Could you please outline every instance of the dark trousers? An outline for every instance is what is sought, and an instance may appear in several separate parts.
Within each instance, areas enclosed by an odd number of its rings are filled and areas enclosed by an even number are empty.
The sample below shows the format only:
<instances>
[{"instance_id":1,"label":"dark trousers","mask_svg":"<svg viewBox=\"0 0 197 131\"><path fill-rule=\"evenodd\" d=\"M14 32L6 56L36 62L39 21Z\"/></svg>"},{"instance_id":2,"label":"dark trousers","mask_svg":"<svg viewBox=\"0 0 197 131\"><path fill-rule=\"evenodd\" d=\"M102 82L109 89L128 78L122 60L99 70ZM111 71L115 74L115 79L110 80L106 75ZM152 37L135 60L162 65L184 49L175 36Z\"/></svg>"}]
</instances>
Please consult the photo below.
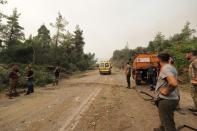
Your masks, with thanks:
<instances>
[{"instance_id":1,"label":"dark trousers","mask_svg":"<svg viewBox=\"0 0 197 131\"><path fill-rule=\"evenodd\" d=\"M192 89L192 96L196 110L197 108L197 86L193 86Z\"/></svg>"},{"instance_id":2,"label":"dark trousers","mask_svg":"<svg viewBox=\"0 0 197 131\"><path fill-rule=\"evenodd\" d=\"M159 103L158 107L159 111L159 115L161 123L161 127L162 127L164 131L176 131L176 128L174 120L174 113L179 102L179 100L161 100Z\"/></svg>"},{"instance_id":3,"label":"dark trousers","mask_svg":"<svg viewBox=\"0 0 197 131\"><path fill-rule=\"evenodd\" d=\"M10 96L14 93L15 96L17 93L16 88L17 84L17 80L10 80L9 94Z\"/></svg>"},{"instance_id":4,"label":"dark trousers","mask_svg":"<svg viewBox=\"0 0 197 131\"><path fill-rule=\"evenodd\" d=\"M29 93L33 93L34 92L34 88L33 81L32 80L28 80L27 82L28 92L27 90L28 95Z\"/></svg>"},{"instance_id":5,"label":"dark trousers","mask_svg":"<svg viewBox=\"0 0 197 131\"><path fill-rule=\"evenodd\" d=\"M126 79L127 78L128 89L129 87L130 89L131 83L130 81L131 75L127 75Z\"/></svg>"},{"instance_id":6,"label":"dark trousers","mask_svg":"<svg viewBox=\"0 0 197 131\"><path fill-rule=\"evenodd\" d=\"M148 80L149 86L150 84L151 89L154 89L157 82L156 76L150 75Z\"/></svg>"},{"instance_id":7,"label":"dark trousers","mask_svg":"<svg viewBox=\"0 0 197 131\"><path fill-rule=\"evenodd\" d=\"M60 76L56 75L55 74L55 79L53 85L55 85L53 86L58 85Z\"/></svg>"}]
</instances>

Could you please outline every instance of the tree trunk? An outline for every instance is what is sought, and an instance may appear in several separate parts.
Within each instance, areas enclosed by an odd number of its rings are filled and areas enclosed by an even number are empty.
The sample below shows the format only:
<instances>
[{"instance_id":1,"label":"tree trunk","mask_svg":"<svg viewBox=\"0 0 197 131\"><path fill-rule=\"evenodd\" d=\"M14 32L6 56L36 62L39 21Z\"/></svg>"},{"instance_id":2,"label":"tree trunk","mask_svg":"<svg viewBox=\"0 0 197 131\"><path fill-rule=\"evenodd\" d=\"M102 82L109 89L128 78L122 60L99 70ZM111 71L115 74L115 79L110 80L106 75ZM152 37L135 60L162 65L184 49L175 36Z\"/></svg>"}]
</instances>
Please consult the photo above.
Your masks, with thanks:
<instances>
[{"instance_id":1,"label":"tree trunk","mask_svg":"<svg viewBox=\"0 0 197 131\"><path fill-rule=\"evenodd\" d=\"M56 40L55 43L55 61L57 58L57 49L59 36L59 27L58 27Z\"/></svg>"},{"instance_id":2,"label":"tree trunk","mask_svg":"<svg viewBox=\"0 0 197 131\"><path fill-rule=\"evenodd\" d=\"M33 62L31 63L35 64L35 58L36 60L35 55L36 53L34 47L32 46L33 51L32 58Z\"/></svg>"}]
</instances>

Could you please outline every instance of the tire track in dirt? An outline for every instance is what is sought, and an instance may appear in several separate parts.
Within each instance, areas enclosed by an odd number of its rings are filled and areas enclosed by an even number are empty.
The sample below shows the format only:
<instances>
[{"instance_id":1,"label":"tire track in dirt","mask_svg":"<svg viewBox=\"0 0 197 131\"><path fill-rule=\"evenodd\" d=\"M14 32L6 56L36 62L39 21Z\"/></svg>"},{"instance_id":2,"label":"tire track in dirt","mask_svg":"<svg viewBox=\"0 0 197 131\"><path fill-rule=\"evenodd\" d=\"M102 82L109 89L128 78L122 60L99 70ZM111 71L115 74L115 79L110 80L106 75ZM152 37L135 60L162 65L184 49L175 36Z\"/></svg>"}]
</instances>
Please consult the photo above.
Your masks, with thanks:
<instances>
[{"instance_id":1,"label":"tire track in dirt","mask_svg":"<svg viewBox=\"0 0 197 131\"><path fill-rule=\"evenodd\" d=\"M97 88L95 92L92 92L92 94L90 94L88 98L84 101L83 102L77 109L72 111L72 115L69 117L67 119L65 123L59 130L60 131L66 131L73 130L78 123L84 112L88 109L90 105L94 100L95 98L101 90L101 88Z\"/></svg>"},{"instance_id":2,"label":"tire track in dirt","mask_svg":"<svg viewBox=\"0 0 197 131\"><path fill-rule=\"evenodd\" d=\"M65 121L71 121L68 125L74 126L73 122L77 122L80 118L83 113L88 107L100 91L100 85L96 85L80 82L80 78L73 78L69 80L62 80L59 85L55 87L49 86L45 88L39 88L35 90L35 94L28 96L24 96L17 98L12 102L8 99L5 98L1 99L1 104L7 107L0 107L0 111L5 112L0 114L0 122L1 130L6 131L14 131L18 130L23 131L41 131L45 130L56 131L65 125ZM97 75L89 76L91 81L92 76L92 80L98 79ZM66 83L70 81L74 82L71 85ZM76 100L79 96L80 100ZM80 110L74 110L78 108ZM75 114L72 112L78 112Z\"/></svg>"},{"instance_id":3,"label":"tire track in dirt","mask_svg":"<svg viewBox=\"0 0 197 131\"><path fill-rule=\"evenodd\" d=\"M125 89L127 88L124 84L124 79L125 77L121 74L117 73L117 74L107 77L109 78L104 81L109 85L107 87L102 89L101 93L97 96L97 98L87 111L85 116L82 118L77 126L74 130L75 131L146 131L153 130L150 128L154 127L154 125L158 123L156 118L155 120L155 115L153 115L155 111L153 107L147 103L146 103L138 96L134 90ZM148 116L145 119L144 116Z\"/></svg>"}]
</instances>

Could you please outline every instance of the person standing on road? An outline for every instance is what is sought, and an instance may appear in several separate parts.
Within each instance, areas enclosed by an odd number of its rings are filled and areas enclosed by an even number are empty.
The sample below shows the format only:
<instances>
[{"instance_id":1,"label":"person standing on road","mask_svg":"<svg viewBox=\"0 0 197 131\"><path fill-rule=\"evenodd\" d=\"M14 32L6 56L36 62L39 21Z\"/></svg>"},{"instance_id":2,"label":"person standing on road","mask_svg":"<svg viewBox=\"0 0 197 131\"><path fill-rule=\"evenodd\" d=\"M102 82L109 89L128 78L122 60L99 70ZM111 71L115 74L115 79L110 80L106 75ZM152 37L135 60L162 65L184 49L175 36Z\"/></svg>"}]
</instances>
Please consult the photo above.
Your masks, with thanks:
<instances>
[{"instance_id":1,"label":"person standing on road","mask_svg":"<svg viewBox=\"0 0 197 131\"><path fill-rule=\"evenodd\" d=\"M16 89L20 74L19 73L19 69L18 65L13 65L12 70L9 74L9 94L8 95L11 100L13 95L15 96L19 95L18 94Z\"/></svg>"},{"instance_id":2,"label":"person standing on road","mask_svg":"<svg viewBox=\"0 0 197 131\"><path fill-rule=\"evenodd\" d=\"M131 80L130 82L131 76L131 69L132 71L131 67L130 62L127 62L127 63L126 67L125 72L127 83L127 88L130 89L131 87Z\"/></svg>"},{"instance_id":3,"label":"person standing on road","mask_svg":"<svg viewBox=\"0 0 197 131\"><path fill-rule=\"evenodd\" d=\"M55 77L54 84L52 85L56 86L54 85L58 85L60 77L60 68L58 63L56 67L55 66L54 75Z\"/></svg>"},{"instance_id":4,"label":"person standing on road","mask_svg":"<svg viewBox=\"0 0 197 131\"><path fill-rule=\"evenodd\" d=\"M192 81L190 81L192 85L192 96L194 103L195 107L190 109L191 111L196 112L197 112L197 50L195 50L187 52L186 57L191 63L189 67L189 72L190 80Z\"/></svg>"},{"instance_id":5,"label":"person standing on road","mask_svg":"<svg viewBox=\"0 0 197 131\"><path fill-rule=\"evenodd\" d=\"M156 83L157 79L157 73L155 67L154 67L151 65L150 65L147 72L148 78L148 83L150 84L150 88L152 88L149 90L153 91L155 88Z\"/></svg>"},{"instance_id":6,"label":"person standing on road","mask_svg":"<svg viewBox=\"0 0 197 131\"><path fill-rule=\"evenodd\" d=\"M180 97L178 89L178 85L177 78L178 74L176 68L170 64L169 63L170 55L166 53L164 53L158 55L159 61L161 68L157 83L155 91L157 96L156 97L156 104L158 107L159 114L161 125L159 128L155 128L154 131L176 131L176 128L174 120L174 113L179 102Z\"/></svg>"},{"instance_id":7,"label":"person standing on road","mask_svg":"<svg viewBox=\"0 0 197 131\"><path fill-rule=\"evenodd\" d=\"M26 95L29 95L30 93L34 93L34 85L33 80L34 82L34 73L32 69L32 65L30 64L29 64L26 69L26 76L28 91L27 89Z\"/></svg>"}]
</instances>

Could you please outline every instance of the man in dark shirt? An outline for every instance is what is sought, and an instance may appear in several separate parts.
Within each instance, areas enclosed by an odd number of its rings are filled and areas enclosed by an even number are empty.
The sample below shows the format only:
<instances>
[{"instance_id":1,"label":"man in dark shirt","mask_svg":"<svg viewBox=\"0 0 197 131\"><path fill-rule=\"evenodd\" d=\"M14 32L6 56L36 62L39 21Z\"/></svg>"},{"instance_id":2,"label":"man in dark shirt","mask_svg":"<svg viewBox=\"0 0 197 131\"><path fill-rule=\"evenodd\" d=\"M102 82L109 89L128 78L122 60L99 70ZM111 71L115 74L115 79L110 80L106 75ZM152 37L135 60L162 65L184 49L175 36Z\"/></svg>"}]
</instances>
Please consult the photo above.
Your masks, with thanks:
<instances>
[{"instance_id":1,"label":"man in dark shirt","mask_svg":"<svg viewBox=\"0 0 197 131\"><path fill-rule=\"evenodd\" d=\"M32 65L30 64L29 64L26 69L27 72L26 73L27 86L28 88L26 95L30 95L29 94L34 92L34 86L33 82L34 78L34 73L32 69Z\"/></svg>"},{"instance_id":2,"label":"man in dark shirt","mask_svg":"<svg viewBox=\"0 0 197 131\"><path fill-rule=\"evenodd\" d=\"M130 82L131 74L131 69L132 71L131 67L130 62L127 62L126 69L125 68L125 73L127 81L128 86L126 87L130 89L131 87L131 80Z\"/></svg>"},{"instance_id":3,"label":"man in dark shirt","mask_svg":"<svg viewBox=\"0 0 197 131\"><path fill-rule=\"evenodd\" d=\"M60 76L60 68L58 64L55 68L54 72L55 80L53 85L56 86L54 85L58 85Z\"/></svg>"}]
</instances>

